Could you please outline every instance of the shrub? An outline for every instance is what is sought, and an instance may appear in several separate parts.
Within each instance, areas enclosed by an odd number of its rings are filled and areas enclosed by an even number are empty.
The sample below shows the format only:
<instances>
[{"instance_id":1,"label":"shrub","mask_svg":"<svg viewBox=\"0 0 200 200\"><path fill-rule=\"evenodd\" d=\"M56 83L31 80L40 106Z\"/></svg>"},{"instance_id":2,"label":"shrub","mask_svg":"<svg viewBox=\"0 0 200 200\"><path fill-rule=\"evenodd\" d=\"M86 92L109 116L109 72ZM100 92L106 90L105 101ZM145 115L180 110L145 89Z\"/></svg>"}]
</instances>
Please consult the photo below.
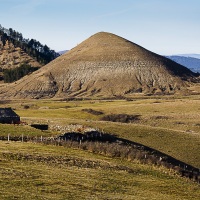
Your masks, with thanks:
<instances>
[{"instance_id":1,"label":"shrub","mask_svg":"<svg viewBox=\"0 0 200 200\"><path fill-rule=\"evenodd\" d=\"M136 159L136 153L137 151L133 149L134 150L131 150L128 154L128 160L132 161Z\"/></svg>"},{"instance_id":2,"label":"shrub","mask_svg":"<svg viewBox=\"0 0 200 200\"><path fill-rule=\"evenodd\" d=\"M100 115L105 114L101 111L97 111L92 109L82 109L82 111L95 115Z\"/></svg>"},{"instance_id":3,"label":"shrub","mask_svg":"<svg viewBox=\"0 0 200 200\"><path fill-rule=\"evenodd\" d=\"M31 107L28 105L24 105L24 109L29 109Z\"/></svg>"},{"instance_id":4,"label":"shrub","mask_svg":"<svg viewBox=\"0 0 200 200\"><path fill-rule=\"evenodd\" d=\"M101 118L101 120L106 121L118 122L125 123L130 123L134 121L139 120L140 115L136 115L120 114L109 114L111 115L106 115Z\"/></svg>"}]
</instances>

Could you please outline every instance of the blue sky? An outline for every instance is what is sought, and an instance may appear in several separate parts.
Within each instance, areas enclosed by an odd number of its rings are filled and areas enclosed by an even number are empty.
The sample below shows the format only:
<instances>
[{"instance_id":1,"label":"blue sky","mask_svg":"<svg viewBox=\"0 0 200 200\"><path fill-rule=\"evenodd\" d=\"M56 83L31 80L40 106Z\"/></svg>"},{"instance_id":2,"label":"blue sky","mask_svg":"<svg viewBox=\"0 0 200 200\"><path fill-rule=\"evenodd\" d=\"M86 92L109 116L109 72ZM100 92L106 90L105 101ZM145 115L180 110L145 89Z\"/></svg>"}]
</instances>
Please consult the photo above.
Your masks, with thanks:
<instances>
[{"instance_id":1,"label":"blue sky","mask_svg":"<svg viewBox=\"0 0 200 200\"><path fill-rule=\"evenodd\" d=\"M189 53L196 53L200 54L200 0L0 0L0 24L6 28L12 28L17 31L22 33L25 38L31 38L39 40L42 44L46 44L51 48L57 51L70 49L97 32L102 31L114 33L142 46L150 50L159 54L165 55Z\"/></svg>"}]
</instances>

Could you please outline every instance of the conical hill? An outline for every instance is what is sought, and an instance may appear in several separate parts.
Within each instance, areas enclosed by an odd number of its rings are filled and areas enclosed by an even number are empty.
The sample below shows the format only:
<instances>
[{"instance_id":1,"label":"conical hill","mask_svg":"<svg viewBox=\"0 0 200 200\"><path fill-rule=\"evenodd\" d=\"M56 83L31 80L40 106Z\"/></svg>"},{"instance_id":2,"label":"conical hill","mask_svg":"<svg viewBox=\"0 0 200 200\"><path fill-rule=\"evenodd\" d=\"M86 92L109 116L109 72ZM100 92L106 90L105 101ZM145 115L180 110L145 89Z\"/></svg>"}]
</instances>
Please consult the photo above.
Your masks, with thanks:
<instances>
[{"instance_id":1,"label":"conical hill","mask_svg":"<svg viewBox=\"0 0 200 200\"><path fill-rule=\"evenodd\" d=\"M5 87L0 88L0 96L22 98L49 98L56 97L60 98L71 97L89 97L93 96L97 97L130 96L137 93L146 94L169 94L179 92L185 90L191 80L195 78L195 74L188 69L164 57L158 55L149 51L144 48L125 39L110 33L101 32L92 36L66 53L30 75L25 77L20 80Z\"/></svg>"}]
</instances>

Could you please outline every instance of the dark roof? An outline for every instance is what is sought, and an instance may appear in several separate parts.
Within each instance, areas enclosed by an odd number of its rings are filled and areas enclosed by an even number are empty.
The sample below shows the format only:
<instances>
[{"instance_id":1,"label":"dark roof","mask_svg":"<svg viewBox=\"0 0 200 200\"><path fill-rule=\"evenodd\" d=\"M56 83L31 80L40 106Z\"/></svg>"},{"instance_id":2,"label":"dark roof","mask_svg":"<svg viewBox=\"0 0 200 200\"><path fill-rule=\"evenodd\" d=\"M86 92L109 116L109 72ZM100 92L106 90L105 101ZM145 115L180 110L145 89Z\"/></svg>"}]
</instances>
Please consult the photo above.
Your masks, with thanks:
<instances>
[{"instance_id":1,"label":"dark roof","mask_svg":"<svg viewBox=\"0 0 200 200\"><path fill-rule=\"evenodd\" d=\"M10 108L0 108L0 118L11 117L19 117L19 115L18 115Z\"/></svg>"}]
</instances>

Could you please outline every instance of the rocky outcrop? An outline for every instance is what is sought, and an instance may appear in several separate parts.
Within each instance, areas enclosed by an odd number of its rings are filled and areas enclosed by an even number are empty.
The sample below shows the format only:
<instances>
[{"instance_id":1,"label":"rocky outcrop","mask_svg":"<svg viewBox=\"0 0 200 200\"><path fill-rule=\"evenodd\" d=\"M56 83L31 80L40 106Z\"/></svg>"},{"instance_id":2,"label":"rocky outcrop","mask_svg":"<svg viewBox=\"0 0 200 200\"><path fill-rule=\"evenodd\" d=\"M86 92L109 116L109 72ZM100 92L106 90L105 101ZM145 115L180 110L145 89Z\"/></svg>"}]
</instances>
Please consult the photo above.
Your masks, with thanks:
<instances>
[{"instance_id":1,"label":"rocky outcrop","mask_svg":"<svg viewBox=\"0 0 200 200\"><path fill-rule=\"evenodd\" d=\"M89 97L94 96L99 98L103 97L126 96L130 96L137 93L144 94L170 94L185 91L188 86L195 80L197 75L186 68L164 57L158 55L147 50L142 47L116 35L109 33L101 32L92 36L73 49L48 64L39 70L8 86L0 89L0 96L14 98L49 98L56 97L60 98L71 97Z\"/></svg>"}]
</instances>

